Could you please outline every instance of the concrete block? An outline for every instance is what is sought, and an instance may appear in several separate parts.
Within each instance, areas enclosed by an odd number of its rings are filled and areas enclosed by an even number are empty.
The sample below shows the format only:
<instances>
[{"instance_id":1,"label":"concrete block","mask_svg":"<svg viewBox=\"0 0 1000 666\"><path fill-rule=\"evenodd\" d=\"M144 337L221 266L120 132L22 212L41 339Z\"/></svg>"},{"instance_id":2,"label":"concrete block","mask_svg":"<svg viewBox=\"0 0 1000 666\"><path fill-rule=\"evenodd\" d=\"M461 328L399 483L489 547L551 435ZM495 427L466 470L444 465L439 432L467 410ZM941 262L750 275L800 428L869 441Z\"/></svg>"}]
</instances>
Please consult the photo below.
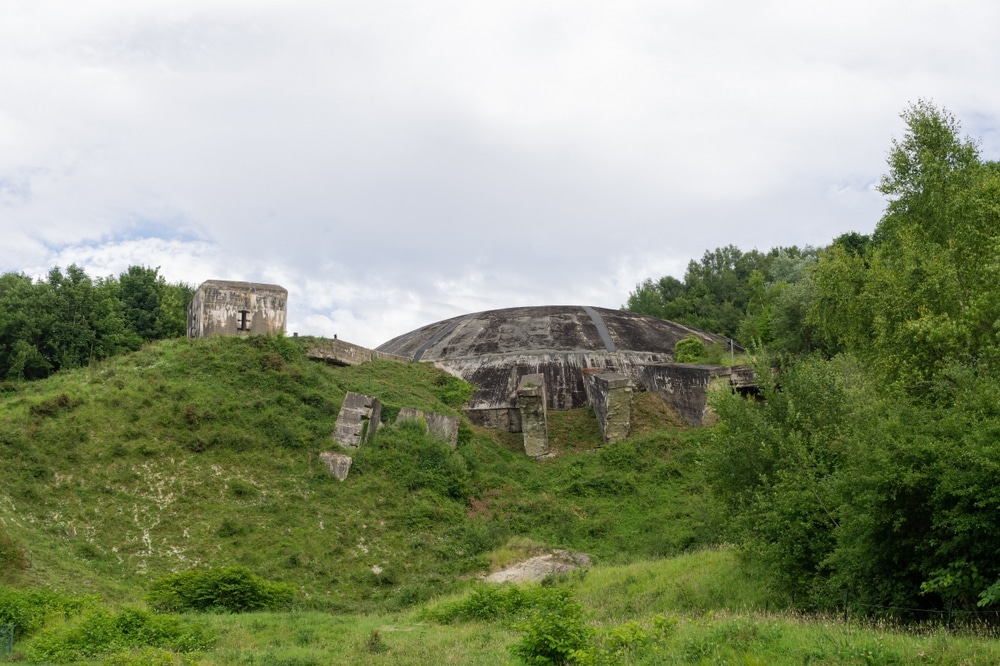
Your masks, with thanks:
<instances>
[{"instance_id":1,"label":"concrete block","mask_svg":"<svg viewBox=\"0 0 1000 666\"><path fill-rule=\"evenodd\" d=\"M344 448L355 449L371 441L380 423L381 409L381 402L376 398L352 392L348 392L345 396L335 426L333 438Z\"/></svg>"},{"instance_id":2,"label":"concrete block","mask_svg":"<svg viewBox=\"0 0 1000 666\"><path fill-rule=\"evenodd\" d=\"M344 481L347 477L353 461L350 456L343 454L331 452L321 452L319 455L320 460L326 465L329 473L340 481Z\"/></svg>"},{"instance_id":3,"label":"concrete block","mask_svg":"<svg viewBox=\"0 0 1000 666\"><path fill-rule=\"evenodd\" d=\"M545 390L544 375L540 374L529 374L522 377L518 385L517 392L518 405L521 417L521 427L525 451L527 455L537 458L548 454L546 396Z\"/></svg>"}]
</instances>

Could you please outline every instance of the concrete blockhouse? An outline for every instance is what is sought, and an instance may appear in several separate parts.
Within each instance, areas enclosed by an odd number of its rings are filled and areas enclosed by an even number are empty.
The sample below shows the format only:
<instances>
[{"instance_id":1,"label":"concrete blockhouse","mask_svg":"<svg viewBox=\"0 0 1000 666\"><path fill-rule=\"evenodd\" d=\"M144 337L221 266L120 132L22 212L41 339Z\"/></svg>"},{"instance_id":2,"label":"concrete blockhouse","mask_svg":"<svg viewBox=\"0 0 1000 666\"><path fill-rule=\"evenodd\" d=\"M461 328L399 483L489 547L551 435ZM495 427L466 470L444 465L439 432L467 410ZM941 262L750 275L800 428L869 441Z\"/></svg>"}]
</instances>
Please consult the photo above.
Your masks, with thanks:
<instances>
[{"instance_id":1,"label":"concrete blockhouse","mask_svg":"<svg viewBox=\"0 0 1000 666\"><path fill-rule=\"evenodd\" d=\"M198 338L220 336L260 335L284 333L287 315L287 289L276 285L234 281L208 280L199 286L188 308L188 338Z\"/></svg>"}]
</instances>

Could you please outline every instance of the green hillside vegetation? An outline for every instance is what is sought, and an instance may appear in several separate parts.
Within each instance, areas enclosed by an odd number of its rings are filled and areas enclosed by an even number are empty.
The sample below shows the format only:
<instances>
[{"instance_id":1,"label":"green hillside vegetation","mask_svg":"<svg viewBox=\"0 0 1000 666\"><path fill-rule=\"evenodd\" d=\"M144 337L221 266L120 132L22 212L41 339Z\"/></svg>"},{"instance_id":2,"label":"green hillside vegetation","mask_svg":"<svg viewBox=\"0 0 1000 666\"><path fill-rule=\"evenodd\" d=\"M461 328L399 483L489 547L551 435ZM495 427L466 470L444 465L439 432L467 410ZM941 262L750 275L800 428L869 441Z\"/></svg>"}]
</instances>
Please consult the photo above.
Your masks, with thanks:
<instances>
[{"instance_id":1,"label":"green hillside vegetation","mask_svg":"<svg viewBox=\"0 0 1000 666\"><path fill-rule=\"evenodd\" d=\"M390 416L406 405L453 415L469 393L462 383L429 365L375 362L356 367L333 367L305 359L306 338L253 337L160 341L135 352L36 381L0 384L0 514L3 582L16 588L52 589L93 596L114 604L144 604L153 583L175 572L208 567L245 567L267 580L295 586L290 608L341 613L380 612L412 608L444 592L465 588L470 577L553 545L580 550L607 564L676 554L715 540L719 525L696 464L702 447L696 433L659 431L595 452L601 440L587 409L564 414L552 442L567 454L541 464L524 456L518 435L462 427L457 452L410 424L383 426L374 444L356 451L350 476L344 483L330 477L317 454L335 448L331 436L341 400L349 389L381 397Z\"/></svg>"},{"instance_id":2,"label":"green hillside vegetation","mask_svg":"<svg viewBox=\"0 0 1000 666\"><path fill-rule=\"evenodd\" d=\"M573 658L582 663L679 663L750 657L768 663L858 663L867 653L902 662L921 654L938 654L940 663L998 656L980 641L823 622L775 612L791 608L792 598L767 574L730 546L712 548L726 532L724 517L701 471L714 459L712 429L663 429L597 450L586 410L562 415L562 433L553 433L564 455L540 464L524 457L517 436L463 427L456 452L414 427L385 427L371 448L357 450L349 479L339 483L320 466L317 453L328 449L338 404L348 389L385 396L389 412L403 404L453 414L461 386L429 365L378 362L352 368L327 366L304 358L309 340L259 337L161 341L132 354L34 382L3 384L0 517L5 588L0 588L0 619L20 627L14 657L31 661L134 664L377 663L505 663L533 653L532 627L576 627L583 640ZM276 609L244 615L150 613L174 572L223 572L241 567L268 585L283 586ZM472 577L552 548L581 550L594 556L596 568L545 587L521 586L526 603L504 616L504 596L492 597ZM451 620L440 609L472 604L481 609ZM239 593L258 590L238 573L229 585Z\"/></svg>"},{"instance_id":3,"label":"green hillside vegetation","mask_svg":"<svg viewBox=\"0 0 1000 666\"><path fill-rule=\"evenodd\" d=\"M442 402L453 379L428 365L377 362L354 368L333 368L304 359L303 339L263 338L162 341L133 354L30 384L6 384L0 411L0 472L4 478L1 514L9 537L28 546L31 582L104 594L123 601L135 597L151 579L182 568L242 564L271 579L295 581L305 605L337 610L361 610L372 604L407 606L485 566L483 554L515 535L566 545L612 559L624 553L654 555L676 553L703 538L702 506L695 500L679 524L666 531L652 528L679 516L661 513L664 496L687 490L653 483L678 476L686 454L682 442L663 435L539 466L518 451L520 442L463 428L456 453L413 426L384 427L375 445L357 450L347 483L330 478L317 453L335 448L331 435L342 397L349 389L380 396L390 412L404 405L456 415L455 406ZM606 505L608 495L622 498L612 514Z\"/></svg>"}]
</instances>

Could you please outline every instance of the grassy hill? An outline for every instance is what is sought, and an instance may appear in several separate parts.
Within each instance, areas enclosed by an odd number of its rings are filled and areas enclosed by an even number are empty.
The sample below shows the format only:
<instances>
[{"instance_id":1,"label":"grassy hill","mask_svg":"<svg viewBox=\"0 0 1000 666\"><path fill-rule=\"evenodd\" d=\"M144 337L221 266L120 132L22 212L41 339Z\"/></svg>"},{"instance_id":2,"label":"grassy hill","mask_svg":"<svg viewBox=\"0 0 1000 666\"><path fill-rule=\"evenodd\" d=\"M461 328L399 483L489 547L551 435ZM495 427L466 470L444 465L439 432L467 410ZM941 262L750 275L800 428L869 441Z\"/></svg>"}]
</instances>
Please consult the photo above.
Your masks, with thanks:
<instances>
[{"instance_id":1,"label":"grassy hill","mask_svg":"<svg viewBox=\"0 0 1000 666\"><path fill-rule=\"evenodd\" d=\"M173 571L202 566L244 565L267 578L297 585L304 606L350 611L413 605L490 566L489 553L514 538L586 551L605 563L672 554L713 540L713 519L699 479L684 471L698 446L681 432L655 434L586 454L600 442L596 427L585 412L555 416L554 447L569 454L541 464L524 457L518 436L463 426L457 452L413 429L383 429L375 446L355 452L352 473L344 483L330 477L318 458L320 451L338 449L331 438L340 403L348 390L379 396L390 416L403 405L455 415L464 395L459 381L426 364L371 363L356 367L333 367L305 359L305 339L263 338L161 341L133 354L33 383L0 385L0 522L9 536L22 546L30 567L6 573L8 581L92 592L120 601L140 599L149 581Z\"/></svg>"},{"instance_id":2,"label":"grassy hill","mask_svg":"<svg viewBox=\"0 0 1000 666\"><path fill-rule=\"evenodd\" d=\"M579 664L769 663L997 663L1000 651L988 632L958 638L938 628L910 632L779 613L786 603L734 548L718 545L724 522L706 487L701 465L711 449L711 429L686 429L661 403L639 393L634 410L637 436L599 449L600 435L588 410L552 413L550 436L558 457L539 463L524 456L519 435L462 426L456 451L411 425L382 427L374 443L353 453L353 468L344 483L330 476L318 458L321 451L338 450L331 437L339 407L347 390L378 396L389 418L403 405L456 415L469 387L429 365L376 362L356 367L331 367L306 359L307 338L221 338L157 342L138 352L32 383L0 383L0 615L14 613L35 630L18 636L15 652L0 660L154 666L185 664L316 666L324 664L516 664L515 652L543 636L579 631L589 647L574 657ZM295 590L287 611L235 615L149 614L144 602L153 582L174 572L236 565ZM595 568L542 586L486 588L474 576L554 546L587 552Z\"/></svg>"}]
</instances>

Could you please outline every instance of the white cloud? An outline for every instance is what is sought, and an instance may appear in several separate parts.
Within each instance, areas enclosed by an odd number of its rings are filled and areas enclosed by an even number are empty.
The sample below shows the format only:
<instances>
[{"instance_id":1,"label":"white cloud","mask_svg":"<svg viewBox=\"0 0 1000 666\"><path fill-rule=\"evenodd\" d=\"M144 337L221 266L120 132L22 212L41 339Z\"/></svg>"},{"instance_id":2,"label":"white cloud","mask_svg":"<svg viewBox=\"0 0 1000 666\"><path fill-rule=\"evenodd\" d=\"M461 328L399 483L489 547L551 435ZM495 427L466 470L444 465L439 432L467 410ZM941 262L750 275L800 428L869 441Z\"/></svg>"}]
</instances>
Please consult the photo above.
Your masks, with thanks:
<instances>
[{"instance_id":1,"label":"white cloud","mask_svg":"<svg viewBox=\"0 0 1000 666\"><path fill-rule=\"evenodd\" d=\"M436 319L493 307L560 302L618 307L642 278L682 274L687 261L714 247L822 244L847 230L871 231L883 203L874 189L892 136L903 131L897 114L918 97L930 98L954 111L983 142L985 156L997 158L1000 91L992 83L1000 58L994 32L1000 8L981 2L792 3L788 1L676 3L625 0L614 3L512 0L504 3L292 0L285 3L176 0L166 3L33 1L0 5L0 230L4 239L0 270L36 272L76 262L98 276L139 263L157 267L170 280L247 279L279 283L290 290L290 328L374 344Z\"/></svg>"}]
</instances>

